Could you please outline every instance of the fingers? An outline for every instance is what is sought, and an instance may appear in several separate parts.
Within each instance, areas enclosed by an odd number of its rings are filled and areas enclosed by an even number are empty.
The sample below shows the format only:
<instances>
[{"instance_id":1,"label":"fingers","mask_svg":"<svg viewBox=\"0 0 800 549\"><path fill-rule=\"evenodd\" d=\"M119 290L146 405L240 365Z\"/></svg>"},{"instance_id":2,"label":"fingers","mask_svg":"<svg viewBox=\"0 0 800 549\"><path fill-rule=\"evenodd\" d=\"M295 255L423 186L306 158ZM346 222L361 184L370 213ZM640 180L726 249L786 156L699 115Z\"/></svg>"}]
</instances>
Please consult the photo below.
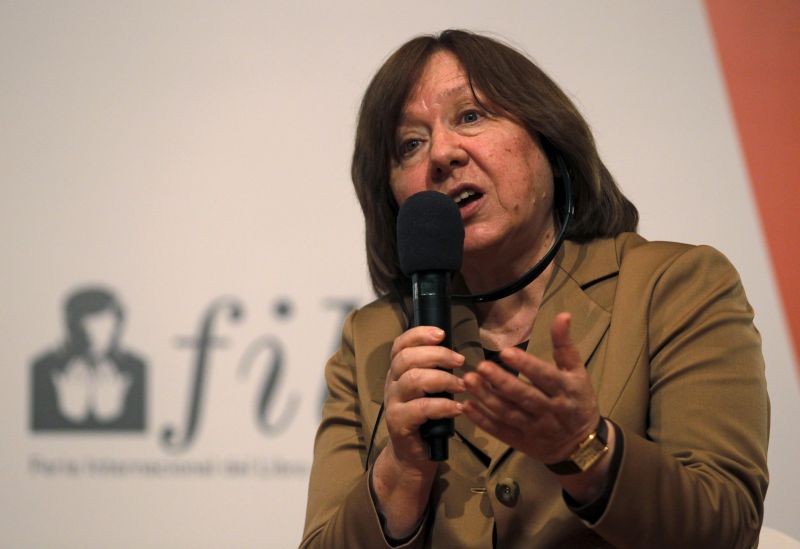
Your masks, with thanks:
<instances>
[{"instance_id":1,"label":"fingers","mask_svg":"<svg viewBox=\"0 0 800 549\"><path fill-rule=\"evenodd\" d=\"M525 425L525 423L510 424L504 421L498 419L474 402L468 401L463 404L463 412L472 422L485 431L499 439L504 441L515 447L515 442L522 438L523 432L521 428L514 425Z\"/></svg>"},{"instance_id":2,"label":"fingers","mask_svg":"<svg viewBox=\"0 0 800 549\"><path fill-rule=\"evenodd\" d=\"M562 371L551 365L547 365L552 372L564 379L563 390L554 396L548 395L535 385L516 377L491 362L482 362L477 369L464 375L464 380L468 391L474 398L465 402L462 409L465 416L484 431L531 456L546 462L558 460L566 448L572 448L577 440L583 440L576 434L585 433L586 426L598 415L596 402L588 376ZM536 360L527 370L536 374Z\"/></svg>"},{"instance_id":3,"label":"fingers","mask_svg":"<svg viewBox=\"0 0 800 549\"><path fill-rule=\"evenodd\" d=\"M464 356L449 349L438 345L444 337L444 333L437 328L424 326L410 329L395 339L391 352L392 360L389 376L389 381L395 381L399 379L407 372L415 368L443 368L452 369L462 366L465 360Z\"/></svg>"},{"instance_id":4,"label":"fingers","mask_svg":"<svg viewBox=\"0 0 800 549\"><path fill-rule=\"evenodd\" d=\"M486 408L489 412L497 417L506 417L509 410L517 408L529 413L535 413L548 403L548 396L538 388L517 378L491 362L485 361L480 364L475 372L464 375L464 381L467 388ZM523 418L505 418L506 421Z\"/></svg>"},{"instance_id":5,"label":"fingers","mask_svg":"<svg viewBox=\"0 0 800 549\"><path fill-rule=\"evenodd\" d=\"M440 328L428 326L419 326L409 329L403 333L394 340L391 352L391 358L394 359L397 354L402 350L409 347L423 346L428 345L432 346L437 345L443 341L445 334Z\"/></svg>"},{"instance_id":6,"label":"fingers","mask_svg":"<svg viewBox=\"0 0 800 549\"><path fill-rule=\"evenodd\" d=\"M402 401L406 401L442 392L453 393L460 393L467 390L463 380L448 372L432 369L415 368L405 372L392 387L393 397Z\"/></svg>"},{"instance_id":7,"label":"fingers","mask_svg":"<svg viewBox=\"0 0 800 549\"><path fill-rule=\"evenodd\" d=\"M551 325L551 335L555 365L549 363L516 348L507 348L501 354L501 359L504 363L525 375L535 385L541 388L546 394L553 396L563 391L563 387L565 380L560 372L571 372L584 369L584 365L580 357L580 353L572 341L570 334L571 315L567 313L560 313L554 319Z\"/></svg>"},{"instance_id":8,"label":"fingers","mask_svg":"<svg viewBox=\"0 0 800 549\"><path fill-rule=\"evenodd\" d=\"M500 357L505 364L524 375L531 383L545 394L549 396L556 396L564 391L564 385L565 381L563 373L555 366L525 352L517 348L509 348L502 351ZM492 370L487 370L488 374ZM493 384L496 382L490 380Z\"/></svg>"},{"instance_id":9,"label":"fingers","mask_svg":"<svg viewBox=\"0 0 800 549\"><path fill-rule=\"evenodd\" d=\"M418 438L418 428L429 419L454 418L461 414L463 407L461 403L446 398L419 398L386 408L386 421L391 431L395 431L398 436Z\"/></svg>"},{"instance_id":10,"label":"fingers","mask_svg":"<svg viewBox=\"0 0 800 549\"><path fill-rule=\"evenodd\" d=\"M557 461L583 437L596 424L598 412L597 401L589 375L570 336L570 314L563 313L556 316L551 325L554 364L547 362L516 348L506 348L499 354L503 364L520 373L519 378L493 362L484 361L472 372L466 373L463 377L467 390L474 398L465 402L462 411L467 418L486 432L531 456L544 462Z\"/></svg>"},{"instance_id":11,"label":"fingers","mask_svg":"<svg viewBox=\"0 0 800 549\"><path fill-rule=\"evenodd\" d=\"M566 371L584 368L578 351L572 341L570 334L571 315L568 313L560 313L554 319L551 325L551 338L553 346L553 357L558 367Z\"/></svg>"},{"instance_id":12,"label":"fingers","mask_svg":"<svg viewBox=\"0 0 800 549\"><path fill-rule=\"evenodd\" d=\"M409 371L417 368L428 369L440 368L453 369L464 365L464 356L449 349L442 347L424 346L426 347L414 347L401 350L395 357L392 363L389 375L392 381L396 381Z\"/></svg>"},{"instance_id":13,"label":"fingers","mask_svg":"<svg viewBox=\"0 0 800 549\"><path fill-rule=\"evenodd\" d=\"M464 356L440 345L444 337L444 332L436 327L422 326L410 329L395 339L391 352L391 364L386 380L384 391L386 422L395 453L403 460L415 461L422 455L427 461L427 454L419 434L419 427L430 419L454 418L462 413L462 405L454 400L431 395L442 393L460 393L466 390L464 382L447 370L462 366L465 361Z\"/></svg>"}]
</instances>

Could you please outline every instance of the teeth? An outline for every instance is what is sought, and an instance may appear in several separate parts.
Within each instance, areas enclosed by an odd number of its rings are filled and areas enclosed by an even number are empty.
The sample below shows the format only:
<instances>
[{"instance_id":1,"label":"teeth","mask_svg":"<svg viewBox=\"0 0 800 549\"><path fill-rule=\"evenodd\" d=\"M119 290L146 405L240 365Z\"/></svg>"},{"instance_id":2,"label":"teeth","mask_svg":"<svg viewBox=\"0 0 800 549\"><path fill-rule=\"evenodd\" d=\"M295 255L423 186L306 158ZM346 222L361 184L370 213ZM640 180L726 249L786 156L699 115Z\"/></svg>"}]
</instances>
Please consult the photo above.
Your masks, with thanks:
<instances>
[{"instance_id":1,"label":"teeth","mask_svg":"<svg viewBox=\"0 0 800 549\"><path fill-rule=\"evenodd\" d=\"M454 198L455 203L458 204L465 199L476 194L474 191L468 190L464 191Z\"/></svg>"}]
</instances>

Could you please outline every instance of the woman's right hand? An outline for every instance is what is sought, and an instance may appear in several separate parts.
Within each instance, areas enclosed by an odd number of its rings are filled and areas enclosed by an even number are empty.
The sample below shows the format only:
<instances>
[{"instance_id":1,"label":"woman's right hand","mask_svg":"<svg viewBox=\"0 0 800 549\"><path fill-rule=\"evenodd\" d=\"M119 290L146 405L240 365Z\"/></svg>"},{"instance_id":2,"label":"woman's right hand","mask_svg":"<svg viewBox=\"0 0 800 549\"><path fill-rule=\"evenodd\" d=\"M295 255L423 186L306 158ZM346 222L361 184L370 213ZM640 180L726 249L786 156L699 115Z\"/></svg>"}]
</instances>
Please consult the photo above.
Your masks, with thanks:
<instances>
[{"instance_id":1,"label":"woman's right hand","mask_svg":"<svg viewBox=\"0 0 800 549\"><path fill-rule=\"evenodd\" d=\"M427 447L419 433L419 427L429 419L453 418L461 413L461 406L453 400L442 398L433 398L425 395L443 392L458 393L465 391L465 386L462 380L449 371L444 371L436 368L453 369L464 365L464 356L438 344L444 339L444 331L427 325L410 329L395 339L391 352L391 365L386 378L384 390L385 418L390 438L391 449L396 460L405 467L412 468L430 469L432 464L428 458Z\"/></svg>"},{"instance_id":2,"label":"woman's right hand","mask_svg":"<svg viewBox=\"0 0 800 549\"><path fill-rule=\"evenodd\" d=\"M385 381L384 393L385 419L391 440L378 457L372 472L372 484L379 509L385 518L388 534L394 538L402 538L412 532L426 506L437 464L429 460L427 446L419 434L419 427L429 419L452 418L461 414L461 404L449 399L429 397L425 395L442 392L461 393L466 389L463 381L451 373L452 369L463 366L464 356L438 344L444 339L444 332L436 327L420 326L408 330L395 339L391 352L391 365Z\"/></svg>"}]
</instances>

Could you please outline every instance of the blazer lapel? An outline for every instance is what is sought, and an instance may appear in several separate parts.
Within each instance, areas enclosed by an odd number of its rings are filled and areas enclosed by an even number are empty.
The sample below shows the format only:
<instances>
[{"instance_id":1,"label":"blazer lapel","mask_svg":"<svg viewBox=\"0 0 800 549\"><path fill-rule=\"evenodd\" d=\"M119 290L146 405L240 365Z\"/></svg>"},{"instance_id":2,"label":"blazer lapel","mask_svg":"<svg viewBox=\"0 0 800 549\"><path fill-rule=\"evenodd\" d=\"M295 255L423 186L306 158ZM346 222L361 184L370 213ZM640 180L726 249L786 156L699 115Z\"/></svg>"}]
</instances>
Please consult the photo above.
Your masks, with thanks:
<instances>
[{"instance_id":1,"label":"blazer lapel","mask_svg":"<svg viewBox=\"0 0 800 549\"><path fill-rule=\"evenodd\" d=\"M466 372L473 371L484 358L484 354L479 335L479 329L476 318L469 306L463 303L454 303L452 309L453 346L455 351L465 356L465 365L454 373L461 378ZM458 434L490 459L502 453L507 446L475 425L464 416L460 416L455 419L455 428ZM470 397L467 393L456 394L456 400L462 402Z\"/></svg>"},{"instance_id":2,"label":"blazer lapel","mask_svg":"<svg viewBox=\"0 0 800 549\"><path fill-rule=\"evenodd\" d=\"M568 312L572 315L570 334L583 362L587 363L608 328L611 316L609 312L594 301L584 290L597 281L609 277L618 271L614 254L609 255L614 259L608 262L609 254L605 253L593 254L591 258L586 257L585 250L587 246L565 243L559 258L552 278L546 290L544 298L533 327L527 351L544 360L552 361L552 344L550 334L550 327L555 316L562 312ZM603 244L614 244L610 241L603 241L597 246L602 248Z\"/></svg>"}]
</instances>

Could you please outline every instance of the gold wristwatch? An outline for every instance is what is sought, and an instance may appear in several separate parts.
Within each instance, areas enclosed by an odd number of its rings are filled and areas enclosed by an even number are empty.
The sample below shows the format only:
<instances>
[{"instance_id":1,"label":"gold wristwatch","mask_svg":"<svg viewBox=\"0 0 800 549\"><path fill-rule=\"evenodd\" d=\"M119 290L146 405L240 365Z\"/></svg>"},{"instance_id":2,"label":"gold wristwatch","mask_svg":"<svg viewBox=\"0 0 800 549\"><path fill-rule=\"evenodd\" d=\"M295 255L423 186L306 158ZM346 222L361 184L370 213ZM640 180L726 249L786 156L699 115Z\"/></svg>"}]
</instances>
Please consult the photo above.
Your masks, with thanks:
<instances>
[{"instance_id":1,"label":"gold wristwatch","mask_svg":"<svg viewBox=\"0 0 800 549\"><path fill-rule=\"evenodd\" d=\"M608 427L602 415L595 431L580 443L578 447L566 460L553 464L546 464L546 468L559 475L563 475L576 474L587 470L600 460L605 453L609 450L608 443Z\"/></svg>"}]
</instances>

